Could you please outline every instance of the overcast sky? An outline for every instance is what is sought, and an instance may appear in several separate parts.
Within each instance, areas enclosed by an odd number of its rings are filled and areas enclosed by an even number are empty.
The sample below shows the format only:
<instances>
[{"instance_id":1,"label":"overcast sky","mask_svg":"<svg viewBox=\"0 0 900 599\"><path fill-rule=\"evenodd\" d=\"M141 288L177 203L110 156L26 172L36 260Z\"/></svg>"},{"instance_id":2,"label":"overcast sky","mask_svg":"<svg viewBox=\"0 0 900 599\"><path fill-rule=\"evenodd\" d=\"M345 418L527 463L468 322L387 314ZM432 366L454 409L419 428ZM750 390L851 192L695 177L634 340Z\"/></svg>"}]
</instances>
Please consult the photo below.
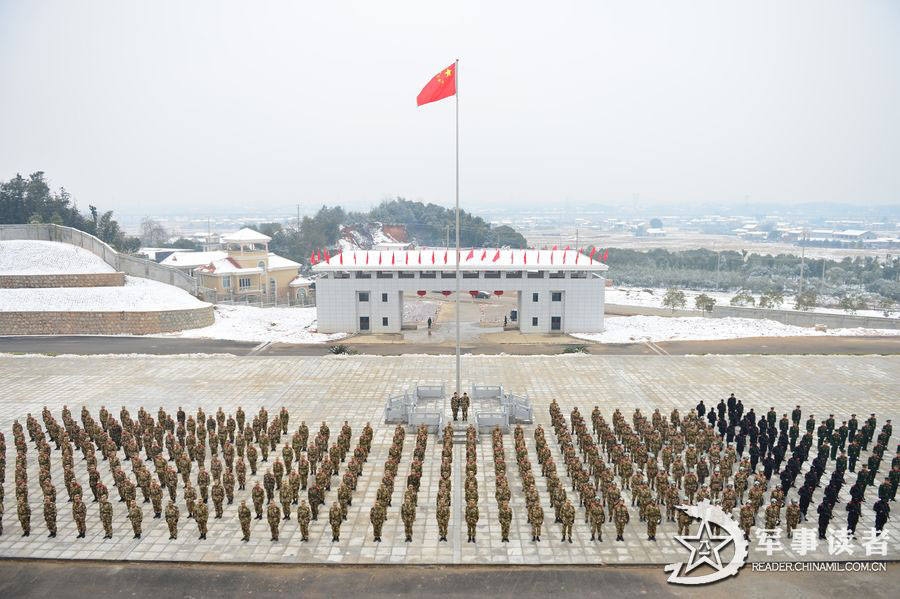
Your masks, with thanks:
<instances>
[{"instance_id":1,"label":"overcast sky","mask_svg":"<svg viewBox=\"0 0 900 599\"><path fill-rule=\"evenodd\" d=\"M291 213L295 204L339 203L362 208L394 195L446 204L454 201L454 100L416 107L415 96L437 71L460 58L461 199L464 207L571 202L670 202L675 204L758 201L794 203L816 201L893 204L900 202L900 1L730 1L440 2L184 1L0 0L0 179L37 170L46 171L54 187L64 185L79 201L133 215L196 211L224 212L248 206Z\"/></svg>"}]
</instances>

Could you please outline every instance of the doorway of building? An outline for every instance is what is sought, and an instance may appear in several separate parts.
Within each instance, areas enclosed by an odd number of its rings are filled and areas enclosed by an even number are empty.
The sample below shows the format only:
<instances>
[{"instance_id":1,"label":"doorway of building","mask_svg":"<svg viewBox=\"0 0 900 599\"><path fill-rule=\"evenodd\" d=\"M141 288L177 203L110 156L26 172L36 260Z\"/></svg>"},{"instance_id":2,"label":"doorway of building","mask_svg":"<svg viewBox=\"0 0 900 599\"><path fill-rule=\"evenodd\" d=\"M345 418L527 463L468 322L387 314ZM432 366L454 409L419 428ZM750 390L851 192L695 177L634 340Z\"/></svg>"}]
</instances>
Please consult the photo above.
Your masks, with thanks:
<instances>
[{"instance_id":1,"label":"doorway of building","mask_svg":"<svg viewBox=\"0 0 900 599\"><path fill-rule=\"evenodd\" d=\"M551 331L561 331L561 316L551 316Z\"/></svg>"},{"instance_id":2,"label":"doorway of building","mask_svg":"<svg viewBox=\"0 0 900 599\"><path fill-rule=\"evenodd\" d=\"M369 320L369 316L360 316L359 319L359 331L369 331L370 327Z\"/></svg>"}]
</instances>

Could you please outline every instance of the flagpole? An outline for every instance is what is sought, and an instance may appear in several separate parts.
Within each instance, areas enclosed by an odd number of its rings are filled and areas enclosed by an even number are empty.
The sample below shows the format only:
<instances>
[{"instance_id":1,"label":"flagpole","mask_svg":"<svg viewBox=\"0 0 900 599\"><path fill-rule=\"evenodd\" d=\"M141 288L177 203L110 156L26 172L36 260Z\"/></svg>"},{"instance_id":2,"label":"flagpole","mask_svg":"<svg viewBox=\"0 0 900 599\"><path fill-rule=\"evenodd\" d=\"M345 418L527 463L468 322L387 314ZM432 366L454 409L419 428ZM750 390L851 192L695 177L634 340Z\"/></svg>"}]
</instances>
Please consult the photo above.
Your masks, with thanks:
<instances>
[{"instance_id":1,"label":"flagpole","mask_svg":"<svg viewBox=\"0 0 900 599\"><path fill-rule=\"evenodd\" d=\"M455 80L456 92L455 96L456 100L456 130L455 134L456 148L456 179L455 198L456 202L455 209L456 233L456 271L455 275L456 285L456 377L456 392L462 394L461 384L460 363L460 222L459 199L459 76L458 69L459 59L455 60Z\"/></svg>"}]
</instances>

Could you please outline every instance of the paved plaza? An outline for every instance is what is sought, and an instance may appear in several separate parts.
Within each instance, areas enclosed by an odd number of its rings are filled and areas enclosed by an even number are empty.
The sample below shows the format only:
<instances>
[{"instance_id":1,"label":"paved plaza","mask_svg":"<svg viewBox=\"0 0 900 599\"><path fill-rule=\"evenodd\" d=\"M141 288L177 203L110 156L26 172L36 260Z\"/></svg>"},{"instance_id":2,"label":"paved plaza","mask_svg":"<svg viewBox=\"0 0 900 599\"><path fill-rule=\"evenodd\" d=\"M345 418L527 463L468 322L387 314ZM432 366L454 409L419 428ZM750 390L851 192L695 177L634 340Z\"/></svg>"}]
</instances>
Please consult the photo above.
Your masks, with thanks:
<instances>
[{"instance_id":1,"label":"paved plaza","mask_svg":"<svg viewBox=\"0 0 900 599\"><path fill-rule=\"evenodd\" d=\"M511 434L504 436L513 519L509 543L501 543L490 435L481 434L478 453L479 509L476 544L466 542L461 500L465 446L455 446L449 542L438 543L435 501L440 477L441 439L429 436L412 543L405 543L400 512L402 485L411 463L416 435L407 435L393 499L379 544L373 542L369 517L395 427L382 423L385 398L418 383L451 385L455 375L453 357L408 355L402 356L338 356L302 358L166 356L0 357L0 427L7 439L7 471L0 557L157 561L457 564L660 564L686 559L686 550L674 540L675 524L662 522L655 542L647 541L646 526L633 514L623 542L616 542L613 524L604 525L604 542L592 542L582 506L577 508L572 544L560 542L560 524L554 524L545 482L540 473L531 425L525 427L525 436L545 514L543 541L533 544ZM290 411L290 433L305 419L313 434L325 420L335 436L346 419L353 428L352 448L367 421L376 429L371 450L337 543L332 543L326 508L336 499L336 485L328 492L318 521L312 523L310 541L302 544L296 518L283 524L279 543L271 542L266 520L254 520L250 543L242 543L236 507L266 470L251 478L220 521L210 517L208 541L198 541L196 524L187 518L179 483L179 539L170 542L165 520L154 520L149 504L139 504L144 510L143 537L135 540L105 463L99 464L114 508L114 539L104 540L96 503L92 503L86 472L77 452L75 469L84 488L88 511L87 539L78 539L65 491L59 452L53 452L53 479L58 488L59 534L49 539L42 515L36 453L31 443L28 454L32 535L23 539L16 517L13 468L15 457L11 429L14 418L23 424L29 411L38 418L45 404L59 421L63 405L68 405L77 421L82 404L96 417L102 404L116 416L124 404L134 417L141 405L154 415L160 405L173 415L180 405L191 415L201 406L210 415L219 407L231 414L240 405L250 418L264 405L273 418L284 405ZM711 407L731 392L762 415L773 405L780 415L801 404L804 421L811 412L820 421L833 412L839 423L855 411L860 419L875 411L879 428L888 417L897 422L900 388L900 357L860 356L608 356L569 355L563 356L463 356L463 384L498 384L533 401L536 422L543 425L562 479L568 481L548 411L550 400L557 399L566 417L575 405L586 418L597 404L608 421L617 407L629 418L636 407L648 416L657 408L666 415L676 406L684 416L702 399ZM900 558L900 514L894 512L889 522L888 559ZM877 484L867 494L859 533L873 527ZM750 560L796 559L785 538L785 550L767 558L751 537ZM817 549L800 559L832 559L823 540ZM898 438L892 437L878 481L888 471ZM847 522L843 503L836 508L832 527ZM814 510L822 495L818 489L805 527L815 528ZM855 476L848 472L841 499L845 501ZM850 559L866 557L857 542Z\"/></svg>"}]
</instances>

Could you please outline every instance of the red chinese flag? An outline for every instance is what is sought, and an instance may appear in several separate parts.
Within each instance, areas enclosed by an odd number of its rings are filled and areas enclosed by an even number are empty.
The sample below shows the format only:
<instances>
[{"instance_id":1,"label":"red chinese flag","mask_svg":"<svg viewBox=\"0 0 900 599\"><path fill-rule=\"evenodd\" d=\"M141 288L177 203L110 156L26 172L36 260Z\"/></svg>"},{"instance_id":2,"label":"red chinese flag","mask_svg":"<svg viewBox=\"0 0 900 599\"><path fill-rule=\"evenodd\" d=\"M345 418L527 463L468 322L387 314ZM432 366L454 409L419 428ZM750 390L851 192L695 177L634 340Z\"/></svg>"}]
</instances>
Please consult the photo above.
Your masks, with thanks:
<instances>
[{"instance_id":1,"label":"red chinese flag","mask_svg":"<svg viewBox=\"0 0 900 599\"><path fill-rule=\"evenodd\" d=\"M313 252L311 252L310 259L310 264L315 264L316 262L315 257L315 253Z\"/></svg>"},{"instance_id":2,"label":"red chinese flag","mask_svg":"<svg viewBox=\"0 0 900 599\"><path fill-rule=\"evenodd\" d=\"M379 265L383 264L382 263L382 254L383 253L379 252Z\"/></svg>"},{"instance_id":3,"label":"red chinese flag","mask_svg":"<svg viewBox=\"0 0 900 599\"><path fill-rule=\"evenodd\" d=\"M327 247L324 251L325 258L326 262L327 262L331 261Z\"/></svg>"},{"instance_id":4,"label":"red chinese flag","mask_svg":"<svg viewBox=\"0 0 900 599\"><path fill-rule=\"evenodd\" d=\"M593 259L594 254L596 250L596 248L592 246L589 256L589 259Z\"/></svg>"},{"instance_id":5,"label":"red chinese flag","mask_svg":"<svg viewBox=\"0 0 900 599\"><path fill-rule=\"evenodd\" d=\"M552 248L553 251L556 251L557 249L557 245L554 245Z\"/></svg>"},{"instance_id":6,"label":"red chinese flag","mask_svg":"<svg viewBox=\"0 0 900 599\"><path fill-rule=\"evenodd\" d=\"M419 106L446 98L456 94L456 65L455 63L442 70L431 79L417 96L417 106Z\"/></svg>"},{"instance_id":7,"label":"red chinese flag","mask_svg":"<svg viewBox=\"0 0 900 599\"><path fill-rule=\"evenodd\" d=\"M445 250L444 259L444 263L447 264L448 260L448 250Z\"/></svg>"},{"instance_id":8,"label":"red chinese flag","mask_svg":"<svg viewBox=\"0 0 900 599\"><path fill-rule=\"evenodd\" d=\"M339 255L340 263L340 265L343 265L343 255L342 251Z\"/></svg>"},{"instance_id":9,"label":"red chinese flag","mask_svg":"<svg viewBox=\"0 0 900 599\"><path fill-rule=\"evenodd\" d=\"M368 265L369 261L369 255L367 250L366 253L366 260L365 264Z\"/></svg>"},{"instance_id":10,"label":"red chinese flag","mask_svg":"<svg viewBox=\"0 0 900 599\"><path fill-rule=\"evenodd\" d=\"M492 262L496 262L499 260L500 256L500 250L498 249L495 254L492 260Z\"/></svg>"},{"instance_id":11,"label":"red chinese flag","mask_svg":"<svg viewBox=\"0 0 900 599\"><path fill-rule=\"evenodd\" d=\"M527 264L527 251L525 252L523 252L523 262L526 266Z\"/></svg>"},{"instance_id":12,"label":"red chinese flag","mask_svg":"<svg viewBox=\"0 0 900 599\"><path fill-rule=\"evenodd\" d=\"M353 256L354 264L357 264L357 253L354 249Z\"/></svg>"},{"instance_id":13,"label":"red chinese flag","mask_svg":"<svg viewBox=\"0 0 900 599\"><path fill-rule=\"evenodd\" d=\"M405 254L405 263L408 264L409 262L409 256L407 251Z\"/></svg>"},{"instance_id":14,"label":"red chinese flag","mask_svg":"<svg viewBox=\"0 0 900 599\"><path fill-rule=\"evenodd\" d=\"M484 249L482 255L480 259L482 261L484 261L486 257L486 249Z\"/></svg>"},{"instance_id":15,"label":"red chinese flag","mask_svg":"<svg viewBox=\"0 0 900 599\"><path fill-rule=\"evenodd\" d=\"M435 264L435 253L433 250L432 255L432 264Z\"/></svg>"},{"instance_id":16,"label":"red chinese flag","mask_svg":"<svg viewBox=\"0 0 900 599\"><path fill-rule=\"evenodd\" d=\"M608 257L608 249L604 251L603 261L606 262L606 261Z\"/></svg>"},{"instance_id":17,"label":"red chinese flag","mask_svg":"<svg viewBox=\"0 0 900 599\"><path fill-rule=\"evenodd\" d=\"M470 249L470 251L466 257L466 262L474 257L474 249Z\"/></svg>"},{"instance_id":18,"label":"red chinese flag","mask_svg":"<svg viewBox=\"0 0 900 599\"><path fill-rule=\"evenodd\" d=\"M392 253L392 265L396 264L395 263L395 256L393 252Z\"/></svg>"},{"instance_id":19,"label":"red chinese flag","mask_svg":"<svg viewBox=\"0 0 900 599\"><path fill-rule=\"evenodd\" d=\"M418 263L421 264L422 264L422 253L420 249L418 256Z\"/></svg>"}]
</instances>

